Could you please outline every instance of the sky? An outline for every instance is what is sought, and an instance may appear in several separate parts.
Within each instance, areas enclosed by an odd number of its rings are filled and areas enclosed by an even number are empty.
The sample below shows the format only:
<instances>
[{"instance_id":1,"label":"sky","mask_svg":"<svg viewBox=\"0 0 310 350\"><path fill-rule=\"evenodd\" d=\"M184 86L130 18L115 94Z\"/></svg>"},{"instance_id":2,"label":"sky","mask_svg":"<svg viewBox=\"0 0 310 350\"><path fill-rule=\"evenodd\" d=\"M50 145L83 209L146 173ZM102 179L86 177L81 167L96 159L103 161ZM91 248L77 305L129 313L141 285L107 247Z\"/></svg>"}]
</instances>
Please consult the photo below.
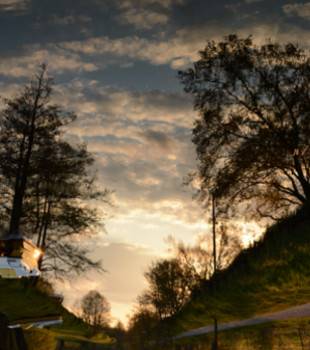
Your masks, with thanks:
<instances>
[{"instance_id":1,"label":"sky","mask_svg":"<svg viewBox=\"0 0 310 350\"><path fill-rule=\"evenodd\" d=\"M112 303L112 316L125 322L135 303L137 296L146 286L143 275L151 262L167 254L167 236L192 244L200 234L209 234L208 215L192 197L192 190L183 185L185 176L196 167L195 151L191 143L191 129L195 118L191 98L184 93L177 77L178 70L187 69L198 57L198 51L202 49L208 40L218 40L231 33L247 36L251 35L259 45L269 39L281 42L292 41L306 47L310 47L310 2L291 0L52 0L0 0L0 96L5 97L13 96L43 62L48 64L49 74L55 78L54 100L66 109L76 112L78 119L66 132L72 141L85 142L95 157L99 184L113 191L113 208L105 208L109 216L105 219L106 231L99 231L95 246L91 245L92 257L101 259L107 273L99 274L91 271L83 276L72 278L58 285L58 289L65 295L65 305L74 309L82 295L93 289L99 290ZM240 223L241 237L245 243L258 231L256 223Z\"/></svg>"}]
</instances>

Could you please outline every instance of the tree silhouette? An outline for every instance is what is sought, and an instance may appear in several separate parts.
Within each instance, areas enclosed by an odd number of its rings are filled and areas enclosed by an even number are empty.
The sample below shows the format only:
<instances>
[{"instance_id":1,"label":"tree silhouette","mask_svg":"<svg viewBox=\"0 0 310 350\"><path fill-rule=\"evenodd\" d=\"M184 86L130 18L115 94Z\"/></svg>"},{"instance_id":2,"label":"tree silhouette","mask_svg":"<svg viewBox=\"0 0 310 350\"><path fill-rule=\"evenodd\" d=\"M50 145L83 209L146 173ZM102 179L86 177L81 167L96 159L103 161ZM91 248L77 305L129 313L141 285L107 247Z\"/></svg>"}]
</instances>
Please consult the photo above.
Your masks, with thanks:
<instances>
[{"instance_id":1,"label":"tree silhouette","mask_svg":"<svg viewBox=\"0 0 310 350\"><path fill-rule=\"evenodd\" d=\"M310 200L310 97L309 93L310 73L309 55L306 51L292 44L282 45L270 43L262 46L254 45L251 38L243 39L231 34L222 42L208 42L207 46L200 53L200 59L194 63L194 67L179 73L180 80L184 85L186 91L194 97L194 107L199 113L193 131L193 143L195 144L198 161L198 171L191 176L199 180L199 194L201 199L210 202L212 195L216 197L218 202L229 204L243 202L256 207L258 213L272 218L297 206L308 204Z\"/></svg>"},{"instance_id":2,"label":"tree silhouette","mask_svg":"<svg viewBox=\"0 0 310 350\"><path fill-rule=\"evenodd\" d=\"M85 295L82 299L81 303L82 311L82 316L85 321L96 328L99 328L108 324L109 320L110 305L104 296L99 293L98 291L92 290Z\"/></svg>"},{"instance_id":3,"label":"tree silhouette","mask_svg":"<svg viewBox=\"0 0 310 350\"><path fill-rule=\"evenodd\" d=\"M95 160L83 144L73 145L65 140L64 131L76 118L75 114L65 111L59 106L51 103L52 81L48 76L44 64L29 84L15 97L5 100L5 106L0 115L0 186L1 190L0 207L2 222L6 223L8 234L17 234L22 233L36 240L37 245L47 252L43 262L42 268L62 273L73 271L80 272L89 267L99 267L98 263L93 261L87 257L87 250L79 246L77 238L91 236L100 219L99 211L90 205L92 200L99 199L106 201L107 191L97 191L95 184L95 178L90 172Z\"/></svg>"},{"instance_id":4,"label":"tree silhouette","mask_svg":"<svg viewBox=\"0 0 310 350\"><path fill-rule=\"evenodd\" d=\"M188 300L192 290L192 288L195 283L195 278L193 269L187 266L180 266L180 265L177 259L164 259L153 263L145 274L145 276L148 282L148 289L140 296L139 300L141 305L150 306L156 313L160 319L164 319L177 313Z\"/></svg>"}]
</instances>

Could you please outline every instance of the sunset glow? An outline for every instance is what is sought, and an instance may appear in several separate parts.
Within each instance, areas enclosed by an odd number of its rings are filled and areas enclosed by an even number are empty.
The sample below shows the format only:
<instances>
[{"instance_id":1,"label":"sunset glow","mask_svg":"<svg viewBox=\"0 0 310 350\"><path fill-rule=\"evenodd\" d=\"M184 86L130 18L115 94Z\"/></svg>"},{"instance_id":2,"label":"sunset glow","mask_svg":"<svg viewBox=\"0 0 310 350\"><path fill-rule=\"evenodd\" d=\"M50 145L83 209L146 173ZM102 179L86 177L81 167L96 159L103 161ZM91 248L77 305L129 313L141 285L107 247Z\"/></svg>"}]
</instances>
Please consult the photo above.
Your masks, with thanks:
<instances>
[{"instance_id":1,"label":"sunset glow","mask_svg":"<svg viewBox=\"0 0 310 350\"><path fill-rule=\"evenodd\" d=\"M288 40L298 41L308 48L310 44L308 3L297 1L295 5L284 1L249 0L229 1L183 0L69 1L0 0L0 17L2 52L0 59L0 93L3 98L13 96L23 83L34 74L39 63L46 62L55 83L53 101L76 113L78 118L66 132L66 138L73 143L85 143L95 157L99 185L112 191L112 207L102 203L97 204L108 216L103 218L106 232L102 229L92 242L80 242L91 249L93 258L102 260L104 273L91 271L65 282L56 281L57 290L64 294L66 305L75 311L82 295L93 289L101 291L111 303L113 317L126 323L137 297L145 287L144 273L153 260L168 254L167 236L173 236L176 240L193 244L200 234L210 235L210 214L193 197L193 190L184 184L185 177L196 168L196 155L191 140L193 123L197 113L193 109L192 99L184 92L177 76L178 70L188 68L198 57L198 51L203 48L207 40L218 39L230 33L236 33L245 36L253 35L254 42L261 43L268 39L284 42ZM260 237L263 228L255 222L248 222L238 218L237 232L245 248ZM36 250L34 256L37 260L43 252Z\"/></svg>"}]
</instances>

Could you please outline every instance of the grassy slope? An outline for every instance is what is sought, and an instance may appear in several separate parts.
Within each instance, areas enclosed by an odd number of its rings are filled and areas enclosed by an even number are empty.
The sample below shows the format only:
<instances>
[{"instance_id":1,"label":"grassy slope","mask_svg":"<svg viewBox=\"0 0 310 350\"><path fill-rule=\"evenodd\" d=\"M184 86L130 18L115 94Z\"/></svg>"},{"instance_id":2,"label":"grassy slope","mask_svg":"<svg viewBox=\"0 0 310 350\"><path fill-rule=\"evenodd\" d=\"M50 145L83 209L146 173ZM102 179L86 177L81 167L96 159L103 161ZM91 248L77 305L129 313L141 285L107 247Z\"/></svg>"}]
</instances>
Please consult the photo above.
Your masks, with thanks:
<instances>
[{"instance_id":1,"label":"grassy slope","mask_svg":"<svg viewBox=\"0 0 310 350\"><path fill-rule=\"evenodd\" d=\"M5 313L11 322L39 317L56 316L62 316L63 320L63 324L48 330L33 330L25 333L30 345L35 349L40 349L38 344L44 344L44 350L55 348L55 339L60 336L68 338L79 338L81 339L88 338L91 330L85 323L69 312L56 301L32 286L26 285L24 281L18 280L4 280L0 279L0 312ZM101 341L104 343L111 341L111 339L107 337Z\"/></svg>"},{"instance_id":2,"label":"grassy slope","mask_svg":"<svg viewBox=\"0 0 310 350\"><path fill-rule=\"evenodd\" d=\"M240 254L229 268L219 274L217 278L217 297L215 298L213 292L212 282L208 282L198 291L194 294L191 301L175 319L176 332L187 330L211 323L211 316L216 314L220 322L246 318L259 314L281 310L291 306L310 302L310 212L304 209L269 228L262 240Z\"/></svg>"},{"instance_id":3,"label":"grassy slope","mask_svg":"<svg viewBox=\"0 0 310 350\"><path fill-rule=\"evenodd\" d=\"M32 286L26 285L24 281L18 280L8 280L0 279L0 312L5 313L9 319L11 323L20 320L25 320L38 317L44 317L62 315L64 322L62 328L65 329L75 331L80 333L87 334L88 328L82 321L69 312L56 301Z\"/></svg>"}]
</instances>

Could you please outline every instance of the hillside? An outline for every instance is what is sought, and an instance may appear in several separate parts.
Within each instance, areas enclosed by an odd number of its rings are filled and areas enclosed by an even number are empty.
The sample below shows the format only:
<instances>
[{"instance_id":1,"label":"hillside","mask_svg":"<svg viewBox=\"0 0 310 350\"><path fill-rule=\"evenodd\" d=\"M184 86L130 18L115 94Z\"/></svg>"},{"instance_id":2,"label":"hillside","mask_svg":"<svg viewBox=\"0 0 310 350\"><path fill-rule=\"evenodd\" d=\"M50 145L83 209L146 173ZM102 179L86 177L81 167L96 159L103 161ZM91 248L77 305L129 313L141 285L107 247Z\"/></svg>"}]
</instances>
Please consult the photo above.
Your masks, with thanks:
<instances>
[{"instance_id":1,"label":"hillside","mask_svg":"<svg viewBox=\"0 0 310 350\"><path fill-rule=\"evenodd\" d=\"M61 316L63 319L63 325L52 327L50 329L36 330L34 329L25 331L26 340L28 341L29 349L43 350L54 350L56 345L56 339L60 337L62 338L71 339L89 340L92 332L90 327L81 320L67 310L55 299L49 296L43 285L36 287L29 284L29 282L20 280L0 280L0 311L5 314L9 319L10 323L17 323L22 320L25 321L38 318L42 318L54 316ZM112 339L103 335L99 341L102 344L111 343Z\"/></svg>"},{"instance_id":2,"label":"hillside","mask_svg":"<svg viewBox=\"0 0 310 350\"><path fill-rule=\"evenodd\" d=\"M182 311L173 320L175 333L203 326L212 323L212 316L216 315L220 323L233 320L248 318L260 314L282 310L288 307L310 302L310 218L309 209L304 208L267 229L262 239L251 247L241 252L232 264L225 270L219 273L216 279L216 298L214 290L214 279L208 281L198 290L194 292L191 300Z\"/></svg>"}]
</instances>

